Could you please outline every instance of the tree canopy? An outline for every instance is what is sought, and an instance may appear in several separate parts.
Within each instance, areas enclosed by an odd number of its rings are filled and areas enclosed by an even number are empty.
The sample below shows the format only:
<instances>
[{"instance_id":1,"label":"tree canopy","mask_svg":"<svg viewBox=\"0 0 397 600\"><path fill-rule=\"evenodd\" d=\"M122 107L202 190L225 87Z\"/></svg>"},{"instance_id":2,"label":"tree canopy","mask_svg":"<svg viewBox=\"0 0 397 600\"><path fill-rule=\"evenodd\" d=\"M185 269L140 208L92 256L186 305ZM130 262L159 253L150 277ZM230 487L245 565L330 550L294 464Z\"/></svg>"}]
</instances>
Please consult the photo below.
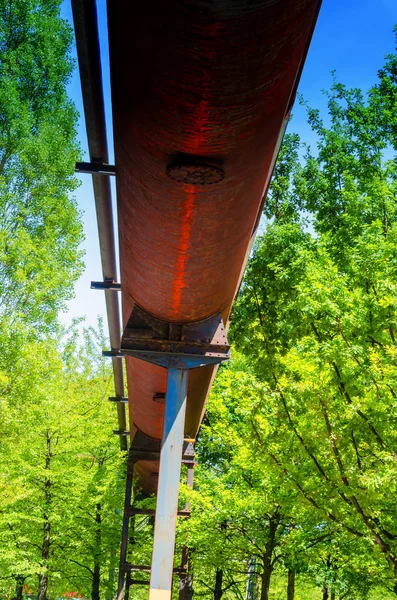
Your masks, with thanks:
<instances>
[{"instance_id":1,"label":"tree canopy","mask_svg":"<svg viewBox=\"0 0 397 600\"><path fill-rule=\"evenodd\" d=\"M0 277L0 319L9 319L10 327L17 320L33 326L47 326L55 321L60 309L73 292L73 285L82 269L80 243L82 239L82 228L76 203L71 194L78 186L73 170L79 151L76 139L77 112L67 95L66 86L74 66L70 56L72 33L70 27L59 15L60 2L51 0L1 0L0 5Z\"/></svg>"},{"instance_id":2,"label":"tree canopy","mask_svg":"<svg viewBox=\"0 0 397 600\"><path fill-rule=\"evenodd\" d=\"M265 231L257 240L234 312L231 332L236 345L246 356L255 375L267 390L266 402L258 403L252 422L255 431L254 442L266 448L267 468L276 469L300 495L301 501L316 513L319 520L347 533L359 542L371 542L380 565L384 565L387 584L397 595L397 535L394 497L396 477L396 323L397 239L396 184L397 166L395 158L396 58L392 55L379 73L379 81L366 96L359 90L351 90L336 81L328 94L328 114L326 118L308 106L308 120L318 137L315 150L304 146L296 135L287 135L276 169L273 183L264 212L268 220Z\"/></svg>"}]
</instances>

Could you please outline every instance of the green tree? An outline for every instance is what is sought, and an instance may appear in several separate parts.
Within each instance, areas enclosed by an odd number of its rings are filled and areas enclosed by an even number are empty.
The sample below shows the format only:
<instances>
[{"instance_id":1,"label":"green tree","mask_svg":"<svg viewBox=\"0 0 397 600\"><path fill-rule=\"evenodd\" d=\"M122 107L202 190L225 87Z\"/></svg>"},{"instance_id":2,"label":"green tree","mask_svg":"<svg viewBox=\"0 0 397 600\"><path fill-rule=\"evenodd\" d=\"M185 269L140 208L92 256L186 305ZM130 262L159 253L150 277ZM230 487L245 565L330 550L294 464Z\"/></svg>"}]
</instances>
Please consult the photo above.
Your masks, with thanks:
<instances>
[{"instance_id":1,"label":"green tree","mask_svg":"<svg viewBox=\"0 0 397 600\"><path fill-rule=\"evenodd\" d=\"M379 80L367 95L335 82L328 95L328 126L318 111L308 108L308 119L318 139L315 153L308 148L301 160L296 136L287 137L265 213L269 220L265 233L257 241L234 313L231 333L236 344L246 355L257 377L267 388L269 409L254 416L255 427L268 456L267 468L276 467L299 492L305 503L318 513L318 518L343 530L362 544L371 541L379 566L377 574L397 595L397 538L395 505L397 388L396 349L397 212L396 195L397 164L394 158L396 123L392 113L396 105L396 56L388 58Z\"/></svg>"},{"instance_id":2,"label":"green tree","mask_svg":"<svg viewBox=\"0 0 397 600\"><path fill-rule=\"evenodd\" d=\"M299 492L274 468L263 468L267 449L252 441L259 436L255 416L267 403L267 389L256 377L243 358L234 353L234 358L228 366L220 368L209 402L205 421L201 429L197 448L199 460L194 491L191 497L193 511L191 519L180 526L182 539L187 538L190 547L194 548L193 557L194 585L196 593L211 593L215 600L219 600L223 595L244 596L251 588L250 597L256 597L258 591L261 600L267 600L270 596L272 576L275 572L290 571L290 590L296 572L300 572L309 548L315 548L331 535L326 523L320 530L317 521L310 520L311 515L299 498Z\"/></svg>"},{"instance_id":3,"label":"green tree","mask_svg":"<svg viewBox=\"0 0 397 600\"><path fill-rule=\"evenodd\" d=\"M53 323L60 309L71 295L73 284L82 269L80 245L82 237L82 229L76 204L69 194L76 189L77 181L73 174L78 152L76 141L76 109L67 97L66 88L73 66L70 54L72 35L70 27L59 15L60 2L56 0L0 0L0 306L0 319L10 329L19 320L39 327Z\"/></svg>"},{"instance_id":4,"label":"green tree","mask_svg":"<svg viewBox=\"0 0 397 600\"><path fill-rule=\"evenodd\" d=\"M122 512L125 491L124 470L126 459L124 453L120 452L111 428L113 409L108 400L112 382L110 367L101 355L101 350L108 345L105 340L102 319L97 329L90 328L84 331L84 345L79 349L76 345L76 339L71 338L64 353L67 358L67 369L71 376L73 395L84 398L84 403L77 416L77 429L80 441L80 451L77 457L79 465L78 476L74 483L75 509L70 514L69 524L63 541L62 564L61 568L68 582L74 585L86 596L90 595L93 600L98 600L102 594L111 597L114 593L117 580L116 571L118 567Z\"/></svg>"},{"instance_id":5,"label":"green tree","mask_svg":"<svg viewBox=\"0 0 397 600\"><path fill-rule=\"evenodd\" d=\"M6 395L1 398L7 409L8 431L3 435L0 451L2 487L0 494L0 584L6 593L15 587L15 595L20 598L24 583L37 592L38 600L44 600L51 594L60 594L72 589L96 600L113 586L121 524L121 512L123 483L120 479L120 465L123 459L111 430L111 408L107 400L112 380L110 370L100 362L96 365L91 362L91 347L79 349L71 338L63 351L59 341L48 337L25 345L14 361L15 372L9 382Z\"/></svg>"}]
</instances>

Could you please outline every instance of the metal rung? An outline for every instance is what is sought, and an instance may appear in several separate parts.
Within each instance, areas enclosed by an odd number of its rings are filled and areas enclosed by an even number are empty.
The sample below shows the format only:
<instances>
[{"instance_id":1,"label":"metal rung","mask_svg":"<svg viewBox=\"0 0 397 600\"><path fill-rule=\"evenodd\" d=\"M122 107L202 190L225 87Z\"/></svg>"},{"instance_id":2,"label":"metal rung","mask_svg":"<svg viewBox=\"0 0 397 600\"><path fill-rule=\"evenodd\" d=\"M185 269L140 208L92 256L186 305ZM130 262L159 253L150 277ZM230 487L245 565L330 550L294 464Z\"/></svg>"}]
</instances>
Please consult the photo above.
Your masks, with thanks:
<instances>
[{"instance_id":1,"label":"metal rung","mask_svg":"<svg viewBox=\"0 0 397 600\"><path fill-rule=\"evenodd\" d=\"M151 509L137 508L130 506L129 507L125 507L124 512L124 516L126 517L130 517L134 515L148 515L150 516L155 515L156 512L155 509ZM192 514L190 510L181 510L177 512L177 515L183 517L188 517Z\"/></svg>"},{"instance_id":2,"label":"metal rung","mask_svg":"<svg viewBox=\"0 0 397 600\"><path fill-rule=\"evenodd\" d=\"M145 461L160 461L160 452L155 452L143 450L142 451L136 450L131 452L130 450L129 457L132 462ZM194 466L196 463L194 459L186 458L182 458L181 463L189 467Z\"/></svg>"},{"instance_id":3,"label":"metal rung","mask_svg":"<svg viewBox=\"0 0 397 600\"><path fill-rule=\"evenodd\" d=\"M121 283L118 283L112 280L106 280L104 281L91 281L90 288L93 289L97 290L101 290L120 291L121 289Z\"/></svg>"},{"instance_id":4,"label":"metal rung","mask_svg":"<svg viewBox=\"0 0 397 600\"><path fill-rule=\"evenodd\" d=\"M126 436L130 435L130 431L125 430L121 429L117 430L113 430L113 434L117 435Z\"/></svg>"},{"instance_id":5,"label":"metal rung","mask_svg":"<svg viewBox=\"0 0 397 600\"><path fill-rule=\"evenodd\" d=\"M151 570L151 566L149 565L138 565L124 562L126 563L120 563L120 570L125 571L123 572L132 571L141 571L150 572Z\"/></svg>"},{"instance_id":6,"label":"metal rung","mask_svg":"<svg viewBox=\"0 0 397 600\"><path fill-rule=\"evenodd\" d=\"M139 565L128 563L121 563L120 566L120 570L125 572L132 571L141 571L150 572L151 570L151 566L149 565ZM177 567L173 569L173 573L178 574L183 574L187 573L187 569L182 567Z\"/></svg>"},{"instance_id":7,"label":"metal rung","mask_svg":"<svg viewBox=\"0 0 397 600\"><path fill-rule=\"evenodd\" d=\"M132 585L134 584L139 585L149 585L150 583L150 581L149 580L131 579L130 578L129 584Z\"/></svg>"},{"instance_id":8,"label":"metal rung","mask_svg":"<svg viewBox=\"0 0 397 600\"><path fill-rule=\"evenodd\" d=\"M128 403L128 397L116 396L114 397L110 397L107 399L111 402L117 402L124 403Z\"/></svg>"},{"instance_id":9,"label":"metal rung","mask_svg":"<svg viewBox=\"0 0 397 600\"><path fill-rule=\"evenodd\" d=\"M97 162L77 162L75 165L75 172L80 173L96 174L114 176L116 175L116 170L114 165L110 165L103 163Z\"/></svg>"},{"instance_id":10,"label":"metal rung","mask_svg":"<svg viewBox=\"0 0 397 600\"><path fill-rule=\"evenodd\" d=\"M132 462L145 461L154 461L158 462L160 459L160 452L142 451L137 450L137 451L130 452L129 457ZM186 458L182 458L181 463L189 467L197 465L194 459Z\"/></svg>"}]
</instances>

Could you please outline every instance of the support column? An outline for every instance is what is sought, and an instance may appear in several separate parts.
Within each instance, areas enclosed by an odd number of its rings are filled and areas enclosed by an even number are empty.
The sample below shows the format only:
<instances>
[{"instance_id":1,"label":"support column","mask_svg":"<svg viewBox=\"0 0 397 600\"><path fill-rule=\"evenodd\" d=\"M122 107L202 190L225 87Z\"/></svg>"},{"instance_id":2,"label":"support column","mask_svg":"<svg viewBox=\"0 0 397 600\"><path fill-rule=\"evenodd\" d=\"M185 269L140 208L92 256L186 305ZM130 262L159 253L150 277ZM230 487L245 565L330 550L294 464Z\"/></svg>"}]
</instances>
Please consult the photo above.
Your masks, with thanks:
<instances>
[{"instance_id":1,"label":"support column","mask_svg":"<svg viewBox=\"0 0 397 600\"><path fill-rule=\"evenodd\" d=\"M183 369L168 368L164 418L157 498L151 575L150 582L149 600L170 600L171 597L176 524L183 444L186 406L188 371Z\"/></svg>"},{"instance_id":2,"label":"support column","mask_svg":"<svg viewBox=\"0 0 397 600\"><path fill-rule=\"evenodd\" d=\"M215 314L205 319L191 323L175 322L168 322L148 313L135 303L121 339L120 353L134 357L166 368L168 372L165 399L165 409L163 431L161 446L159 474L149 597L150 600L170 600L171 596L178 497L184 434L188 370L218 363L228 360L230 350L221 313ZM180 575L184 569L175 569L175 573Z\"/></svg>"},{"instance_id":3,"label":"support column","mask_svg":"<svg viewBox=\"0 0 397 600\"><path fill-rule=\"evenodd\" d=\"M189 550L187 546L183 546L182 549L181 563L181 567L185 572L180 576L180 580L179 593L178 600L192 600L193 594L193 577L191 572L189 572ZM187 475L187 484L190 489L193 489L194 474L194 470L195 462L188 466ZM190 510L190 504L188 501L185 506L185 510Z\"/></svg>"},{"instance_id":4,"label":"support column","mask_svg":"<svg viewBox=\"0 0 397 600\"><path fill-rule=\"evenodd\" d=\"M125 571L122 569L127 560L128 537L129 531L129 517L127 511L131 504L133 480L134 463L129 457L127 464L126 491L125 496L124 511L121 542L120 557L120 565L118 583L118 591L117 600L122 600L124 595L125 577Z\"/></svg>"}]
</instances>

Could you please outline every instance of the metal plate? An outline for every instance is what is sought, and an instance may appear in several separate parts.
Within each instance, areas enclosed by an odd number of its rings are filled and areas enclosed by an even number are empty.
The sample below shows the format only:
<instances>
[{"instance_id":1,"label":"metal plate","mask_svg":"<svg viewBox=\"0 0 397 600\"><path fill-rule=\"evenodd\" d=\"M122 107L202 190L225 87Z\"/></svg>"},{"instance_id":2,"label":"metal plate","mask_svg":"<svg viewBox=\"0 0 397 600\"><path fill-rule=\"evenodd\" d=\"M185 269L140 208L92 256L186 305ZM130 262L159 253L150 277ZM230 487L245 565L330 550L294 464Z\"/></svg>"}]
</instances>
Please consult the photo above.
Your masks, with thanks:
<instances>
[{"instance_id":1,"label":"metal plate","mask_svg":"<svg viewBox=\"0 0 397 600\"><path fill-rule=\"evenodd\" d=\"M204 186L218 183L224 179L224 172L222 168L208 163L191 161L190 163L188 160L184 162L180 161L168 165L166 173L170 178L176 181L191 185L195 185Z\"/></svg>"}]
</instances>

